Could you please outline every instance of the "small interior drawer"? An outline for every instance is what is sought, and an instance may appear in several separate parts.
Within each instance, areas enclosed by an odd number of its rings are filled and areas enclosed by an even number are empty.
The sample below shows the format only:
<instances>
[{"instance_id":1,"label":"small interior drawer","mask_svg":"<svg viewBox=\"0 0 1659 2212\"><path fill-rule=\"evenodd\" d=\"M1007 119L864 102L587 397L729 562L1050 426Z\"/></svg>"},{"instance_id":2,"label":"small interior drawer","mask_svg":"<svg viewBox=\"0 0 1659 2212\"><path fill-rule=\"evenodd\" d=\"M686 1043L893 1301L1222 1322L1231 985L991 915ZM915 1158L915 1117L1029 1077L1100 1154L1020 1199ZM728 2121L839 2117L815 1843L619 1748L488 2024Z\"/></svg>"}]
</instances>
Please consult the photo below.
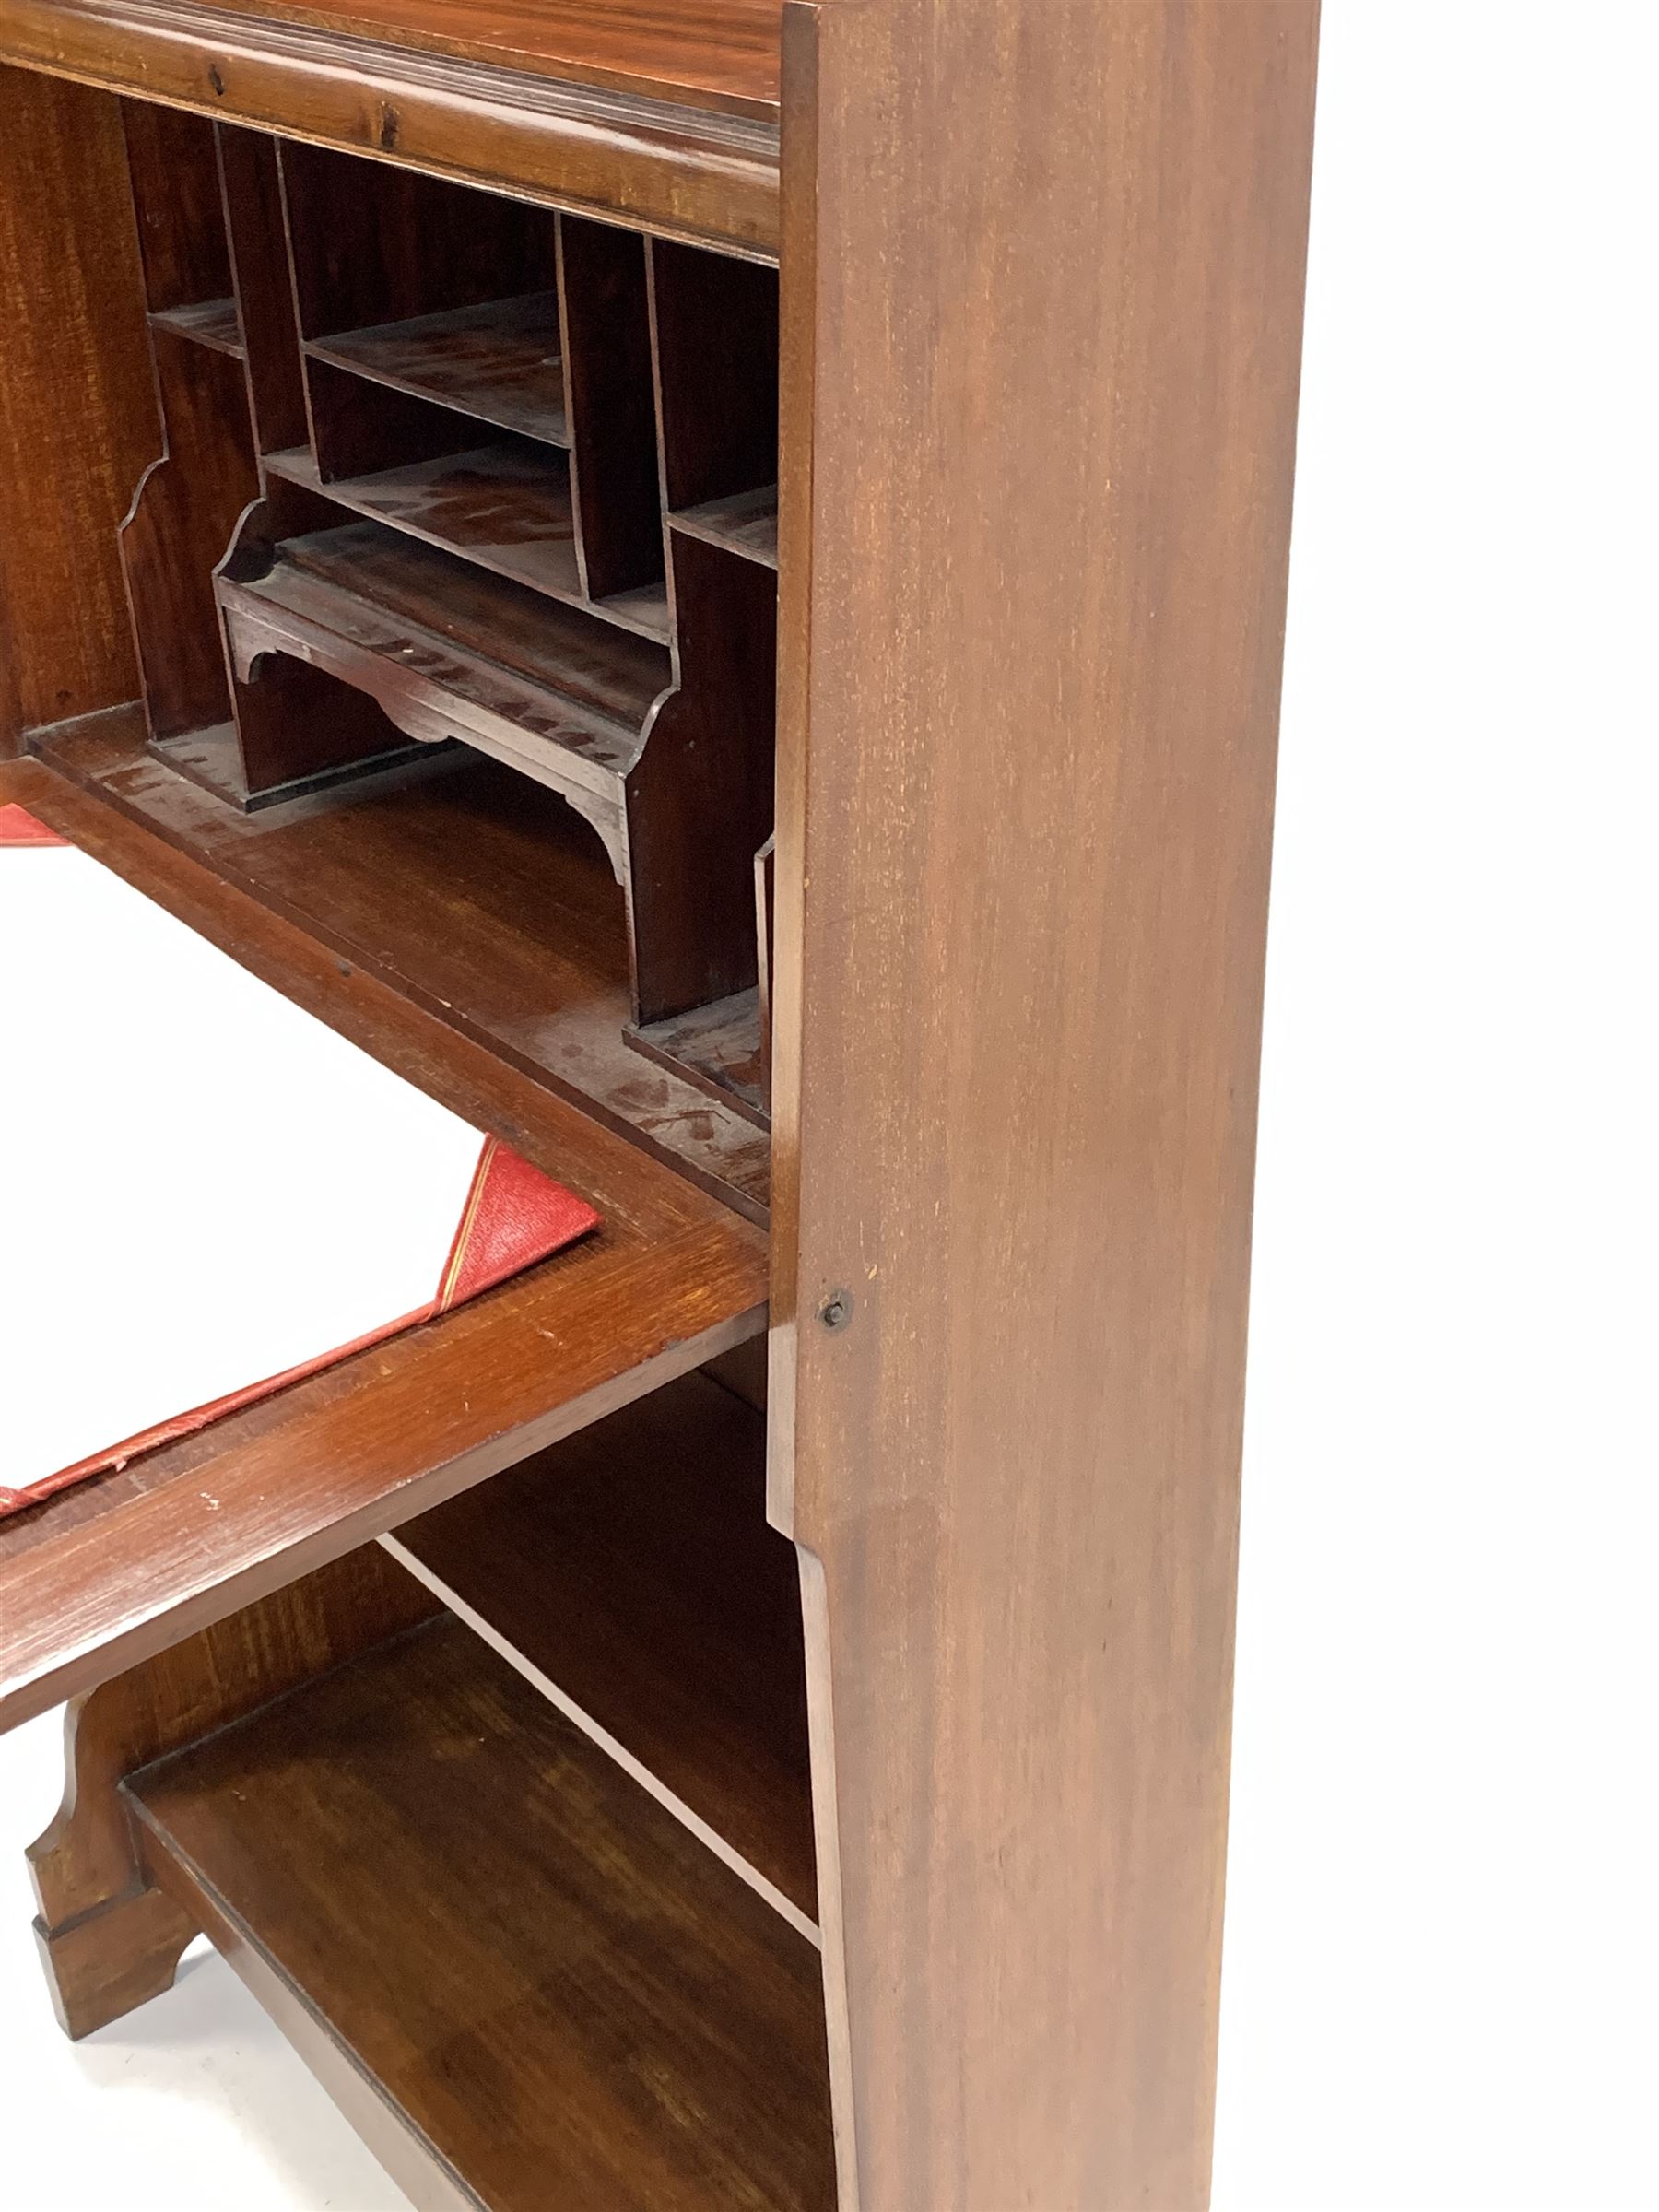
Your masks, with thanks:
<instances>
[{"instance_id":1,"label":"small interior drawer","mask_svg":"<svg viewBox=\"0 0 1659 2212\"><path fill-rule=\"evenodd\" d=\"M764 1324L768 1249L763 1232L655 1159L512 1069L373 977L350 970L301 930L32 761L0 769L0 801L24 805L332 1025L590 1200L605 1218L595 1234L492 1292L109 1475L88 1481L0 1523L0 1724L11 1724L100 1681L324 1562L392 1528L759 1333Z\"/></svg>"}]
</instances>

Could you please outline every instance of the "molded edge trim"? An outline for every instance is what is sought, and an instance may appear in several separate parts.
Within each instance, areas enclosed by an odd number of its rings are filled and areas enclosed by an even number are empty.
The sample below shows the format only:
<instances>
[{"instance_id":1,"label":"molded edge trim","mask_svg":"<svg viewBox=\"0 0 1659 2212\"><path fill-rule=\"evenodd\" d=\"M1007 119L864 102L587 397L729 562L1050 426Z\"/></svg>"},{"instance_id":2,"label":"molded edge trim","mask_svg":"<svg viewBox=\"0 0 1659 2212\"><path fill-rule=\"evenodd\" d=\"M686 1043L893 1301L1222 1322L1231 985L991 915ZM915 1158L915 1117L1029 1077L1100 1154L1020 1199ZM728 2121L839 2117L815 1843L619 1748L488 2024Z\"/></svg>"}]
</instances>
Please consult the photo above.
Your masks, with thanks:
<instances>
[{"instance_id":1,"label":"molded edge trim","mask_svg":"<svg viewBox=\"0 0 1659 2212\"><path fill-rule=\"evenodd\" d=\"M779 232L779 129L755 119L521 73L441 54L172 0L0 0L0 60L124 94L375 158L764 262L776 261Z\"/></svg>"}]
</instances>

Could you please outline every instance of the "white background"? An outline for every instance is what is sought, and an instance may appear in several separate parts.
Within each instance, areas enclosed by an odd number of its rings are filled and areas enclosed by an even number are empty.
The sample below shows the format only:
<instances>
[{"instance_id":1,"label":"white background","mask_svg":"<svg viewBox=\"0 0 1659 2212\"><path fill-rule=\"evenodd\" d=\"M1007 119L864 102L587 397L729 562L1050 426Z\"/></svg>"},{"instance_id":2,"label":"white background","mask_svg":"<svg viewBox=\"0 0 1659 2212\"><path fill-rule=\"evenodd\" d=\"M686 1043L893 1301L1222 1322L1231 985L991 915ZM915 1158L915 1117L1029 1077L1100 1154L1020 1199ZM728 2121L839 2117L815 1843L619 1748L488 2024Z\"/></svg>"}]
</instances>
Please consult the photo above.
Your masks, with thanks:
<instances>
[{"instance_id":1,"label":"white background","mask_svg":"<svg viewBox=\"0 0 1659 2212\"><path fill-rule=\"evenodd\" d=\"M1643 0L1327 0L1264 1079L1216 2212L1621 2212L1656 2203L1648 2110L1654 2076L1653 1186L1654 10ZM0 2204L8 2212L259 2212L280 2206L377 2212L400 2201L216 1959L193 1968L175 1994L74 2050L56 2036L35 1977L18 1853L56 1798L55 1741L42 1724L0 1746Z\"/></svg>"},{"instance_id":2,"label":"white background","mask_svg":"<svg viewBox=\"0 0 1659 2212\"><path fill-rule=\"evenodd\" d=\"M0 863L0 944L29 947L6 986L7 1038L53 1040L32 1055L27 1082L0 1089L0 1149L29 1160L7 1183L5 1235L27 1263L0 1271L0 1482L23 1491L180 1416L359 1341L428 1306L438 1294L483 1147L478 1131L268 986L85 853L64 846L10 851ZM142 1101L153 1142L140 1151L109 1143L112 1068L127 1100ZM120 1219L89 1265L81 1237L65 1231L67 1191L81 1218ZM56 1363L69 1342L98 1350L66 1387Z\"/></svg>"}]
</instances>

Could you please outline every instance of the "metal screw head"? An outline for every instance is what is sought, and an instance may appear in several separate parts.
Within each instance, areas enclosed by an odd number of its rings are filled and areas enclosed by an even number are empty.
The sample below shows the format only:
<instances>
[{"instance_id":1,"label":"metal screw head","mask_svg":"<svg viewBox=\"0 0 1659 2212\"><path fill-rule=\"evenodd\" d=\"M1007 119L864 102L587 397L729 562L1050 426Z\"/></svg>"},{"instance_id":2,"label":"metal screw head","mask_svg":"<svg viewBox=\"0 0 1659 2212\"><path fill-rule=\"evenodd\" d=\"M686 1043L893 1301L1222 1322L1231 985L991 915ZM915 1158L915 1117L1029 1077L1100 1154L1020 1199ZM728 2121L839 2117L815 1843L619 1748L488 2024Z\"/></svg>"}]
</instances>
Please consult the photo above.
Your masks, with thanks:
<instances>
[{"instance_id":1,"label":"metal screw head","mask_svg":"<svg viewBox=\"0 0 1659 2212\"><path fill-rule=\"evenodd\" d=\"M818 1317L822 1324L832 1333L846 1328L852 1318L853 1302L850 1293L841 1289L831 1290L820 1305Z\"/></svg>"}]
</instances>

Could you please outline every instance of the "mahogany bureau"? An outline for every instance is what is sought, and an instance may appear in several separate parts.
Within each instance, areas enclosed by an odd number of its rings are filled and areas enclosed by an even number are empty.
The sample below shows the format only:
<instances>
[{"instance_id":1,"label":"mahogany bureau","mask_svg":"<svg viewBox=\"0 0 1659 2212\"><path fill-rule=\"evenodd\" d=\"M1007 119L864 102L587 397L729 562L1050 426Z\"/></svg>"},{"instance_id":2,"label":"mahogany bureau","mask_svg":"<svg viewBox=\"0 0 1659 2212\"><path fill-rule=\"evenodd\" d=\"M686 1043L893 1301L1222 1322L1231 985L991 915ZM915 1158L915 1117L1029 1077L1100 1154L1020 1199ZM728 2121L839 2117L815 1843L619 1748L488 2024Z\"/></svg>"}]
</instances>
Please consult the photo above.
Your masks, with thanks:
<instances>
[{"instance_id":1,"label":"mahogany bureau","mask_svg":"<svg viewBox=\"0 0 1659 2212\"><path fill-rule=\"evenodd\" d=\"M1312 138L1315 0L0 0L0 796L44 818L303 1006L594 1202L602 1232L476 1303L0 1524L0 1721L71 1700L65 1807L32 1852L46 1975L72 2035L158 1994L198 1931L222 1949L418 2206L732 2212L1187 2212L1208 2200L1256 1072ZM185 1147L114 1098L112 1144Z\"/></svg>"}]
</instances>

